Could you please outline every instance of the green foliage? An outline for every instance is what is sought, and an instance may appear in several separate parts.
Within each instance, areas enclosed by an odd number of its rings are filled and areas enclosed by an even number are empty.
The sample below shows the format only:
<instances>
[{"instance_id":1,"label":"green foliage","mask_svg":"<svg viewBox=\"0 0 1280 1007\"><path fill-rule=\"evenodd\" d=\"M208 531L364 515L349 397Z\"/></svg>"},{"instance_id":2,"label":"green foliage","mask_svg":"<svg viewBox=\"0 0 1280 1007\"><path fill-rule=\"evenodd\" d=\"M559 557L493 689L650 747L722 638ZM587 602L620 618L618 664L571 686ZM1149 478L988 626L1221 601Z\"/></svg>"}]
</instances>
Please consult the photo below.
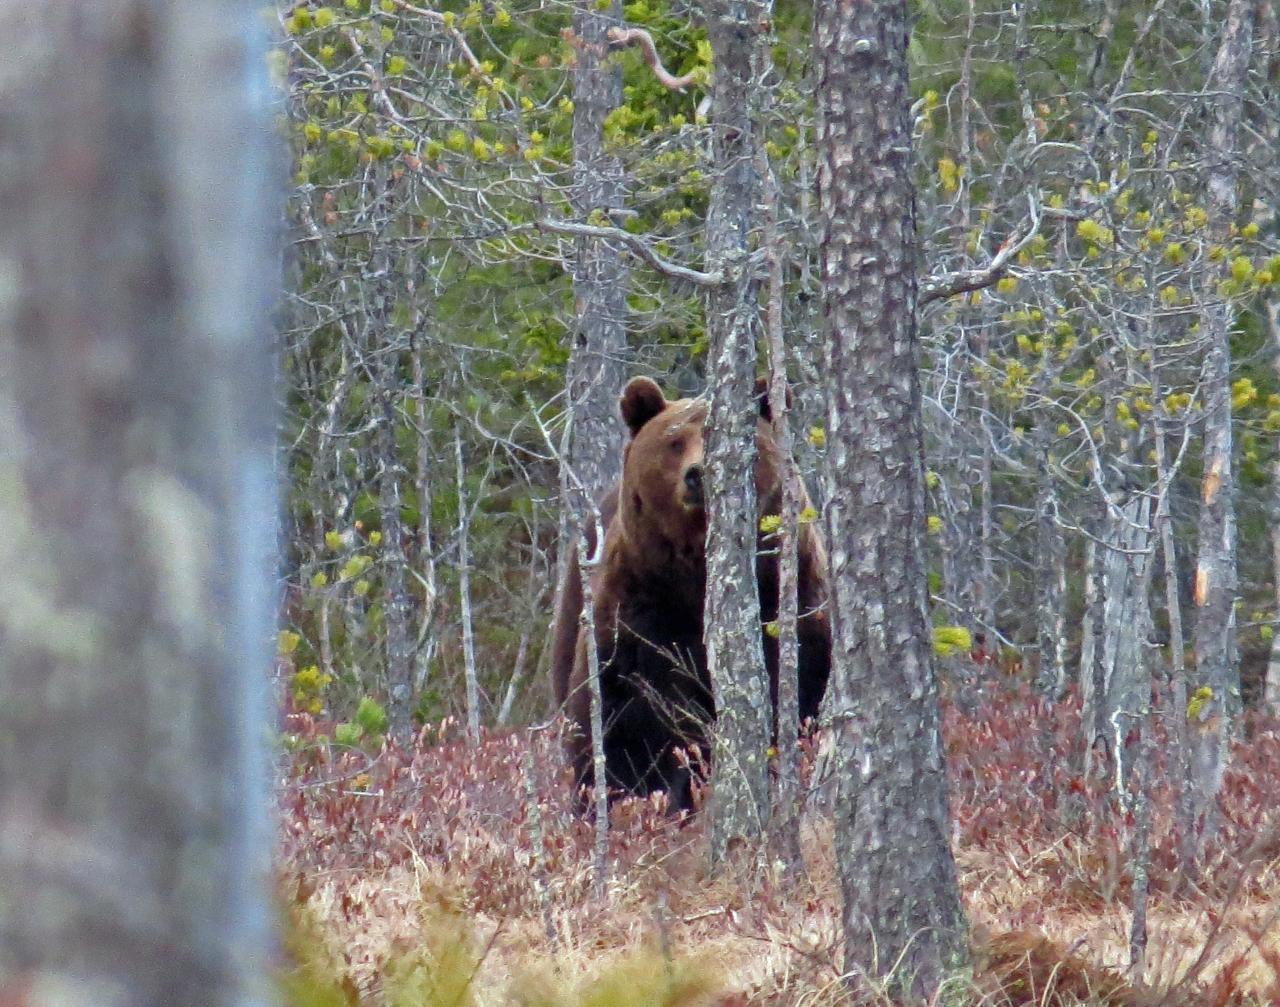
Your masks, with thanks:
<instances>
[{"instance_id":1,"label":"green foliage","mask_svg":"<svg viewBox=\"0 0 1280 1007\"><path fill-rule=\"evenodd\" d=\"M968 630L959 626L933 626L933 646L934 654L939 657L948 657L958 654L967 654L972 648L972 638Z\"/></svg>"},{"instance_id":2,"label":"green foliage","mask_svg":"<svg viewBox=\"0 0 1280 1007\"><path fill-rule=\"evenodd\" d=\"M355 721L360 727L366 737L379 738L387 732L388 722L385 710L374 700L367 696L360 700L356 713Z\"/></svg>"},{"instance_id":3,"label":"green foliage","mask_svg":"<svg viewBox=\"0 0 1280 1007\"><path fill-rule=\"evenodd\" d=\"M317 665L312 664L299 670L293 675L291 683L293 690L292 696L295 707L312 714L319 714L325 709L325 693L332 680L332 676L321 672Z\"/></svg>"},{"instance_id":4,"label":"green foliage","mask_svg":"<svg viewBox=\"0 0 1280 1007\"><path fill-rule=\"evenodd\" d=\"M477 638L484 668L510 668L517 632L539 613L526 572L552 547L556 477L530 413L560 392L576 313L568 267L574 243L538 229L538 219L582 215L566 198L574 180L572 67L579 56L569 7L446 0L427 18L378 0L282 7L295 183L296 281L286 323L291 542L291 625L318 648L323 623L335 673L325 702L345 716L368 690L381 690L390 575L442 550L458 516L458 494L449 477L453 430L461 428L468 459L485 458L466 475L473 525ZM1013 558L1006 596L1021 598L1034 545L1024 511L1042 462L1071 509L1102 463L1121 457L1132 478L1152 482L1151 437L1159 421L1172 441L1204 416L1196 344L1205 302L1224 297L1235 317L1233 406L1241 488L1258 500L1270 485L1280 407L1258 306L1274 294L1280 271L1273 226L1242 218L1237 229L1211 228L1201 175L1202 143L1178 98L1204 91L1195 58L1171 66L1161 53L1197 51L1203 40L1171 10L1155 20L1155 43L1131 54L1126 48L1155 9L1150 0L1123 9L1097 48L1058 28L1079 16L1065 0L1023 9L945 2L918 5L911 47L923 273L980 267L1026 225L1028 199L1050 212L994 285L925 309L926 400L969 403L954 419L959 429L977 417L994 450L1000 514L990 548ZM643 237L668 258L699 267L709 186L715 175L710 130L697 114L712 71L704 27L671 0L636 0L625 7L627 23L651 30L667 70L695 75L683 93L661 87L635 47L610 55L622 72L623 101L604 126L609 150L619 160L628 204L618 218L592 207L584 215ZM789 338L811 327L816 270L805 244L812 236L813 133L808 4L779 3L772 24L777 85L764 139L782 199L780 218L789 243L784 308ZM634 264L628 299L629 338L654 370L670 370L692 387L707 343L701 305L694 293ZM973 459L944 445L928 528L946 552L969 527L946 508L963 507ZM456 612L432 625L422 666L446 683L458 677ZM380 472L399 471L401 541L384 543ZM1123 74L1131 104L1096 137L1094 111ZM1193 437L1173 499L1193 498L1199 451ZM434 681L416 701L423 715L449 712L448 688ZM426 586L410 574L403 589L415 619L429 607ZM390 388L394 459L374 446ZM822 452L826 433L805 415L801 453ZM1240 532L1264 527L1261 510L1246 501ZM443 568L439 596L456 599L457 580ZM1029 616L1023 607L1009 616L1025 634ZM1016 50L1024 26L1034 59ZM935 416L928 450L944 442Z\"/></svg>"},{"instance_id":5,"label":"green foliage","mask_svg":"<svg viewBox=\"0 0 1280 1007\"><path fill-rule=\"evenodd\" d=\"M356 1007L359 999L349 980L343 977L337 963L326 951L322 932L314 921L299 905L284 914L280 935L285 957L289 964L276 972L275 982L278 999L286 1007Z\"/></svg>"}]
</instances>

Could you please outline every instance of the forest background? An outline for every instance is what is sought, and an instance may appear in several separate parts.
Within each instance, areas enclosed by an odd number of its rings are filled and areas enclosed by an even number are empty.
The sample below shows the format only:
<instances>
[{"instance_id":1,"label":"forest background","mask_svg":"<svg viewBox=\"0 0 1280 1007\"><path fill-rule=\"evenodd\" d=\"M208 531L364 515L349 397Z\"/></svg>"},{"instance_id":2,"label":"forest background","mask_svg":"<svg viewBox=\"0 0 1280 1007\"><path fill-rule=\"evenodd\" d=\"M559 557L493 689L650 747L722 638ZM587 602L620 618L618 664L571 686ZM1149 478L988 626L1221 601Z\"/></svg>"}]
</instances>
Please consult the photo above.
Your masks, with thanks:
<instances>
[{"instance_id":1,"label":"forest background","mask_svg":"<svg viewBox=\"0 0 1280 1007\"><path fill-rule=\"evenodd\" d=\"M985 3L913 4L909 53L918 227L931 610L944 693L962 711L1006 718L1031 701L1042 724L1076 710L1059 787L1109 786L1125 860L1152 760L1185 829L1155 827L1187 863L1203 838L1243 820L1216 807L1245 708L1274 712L1280 696L1277 590L1280 559L1280 261L1275 214L1279 128L1277 14L1270 3ZM699 394L718 383L706 319L713 274L712 190L726 178L713 141L712 52L702 9L677 2L418 5L401 0L282 6L279 63L294 161L289 297L282 315L286 375L287 583L279 678L302 747L319 731L349 745L446 721L444 736L545 721L548 617L575 519L574 491L600 492L617 472L616 392L631 373L655 374L671 393ZM797 457L822 514L824 449L811 8L779 1L769 12L770 61L758 80L760 196L750 242L771 271L760 301L783 335ZM1024 771L1050 775L1053 727L1045 726L1045 748Z\"/></svg>"},{"instance_id":2,"label":"forest background","mask_svg":"<svg viewBox=\"0 0 1280 1007\"><path fill-rule=\"evenodd\" d=\"M468 716L467 676L475 676L474 715L486 725L539 721L547 712L542 674L564 517L559 503L568 375L595 483L616 470L621 438L615 396L628 375L654 373L673 394L705 391L706 340L699 286L708 186L715 176L705 118L710 51L697 11L638 2L625 7L625 23L650 33L677 89L646 65L646 46L614 47L623 85L604 121L598 183L609 197L582 213L573 143L578 38L571 6L423 8L387 0L286 11L289 128L295 159L289 294L284 327L287 403L289 649L297 698L349 720L361 698L374 696L400 724ZM1276 617L1276 435L1280 430L1276 319L1274 17L1260 7L1242 108L1234 218L1223 236L1208 230L1209 75L1223 12L1209 4L992 6L922 4L911 41L920 229L932 596L936 622L965 628L1004 673L1021 672L1052 696L1081 681L1082 652L1133 648L1120 618L1089 605L1133 605L1128 581L1164 584L1155 509L1171 523L1177 561L1170 568L1191 641L1206 430L1212 425L1204 302L1222 297L1231 307L1229 495L1241 544L1231 666L1254 706L1262 700ZM814 392L818 362L808 7L777 6L766 147L778 202L772 240L784 261L783 316L802 470L822 503L816 462L825 428ZM604 322L580 317L573 276L592 236L611 242L613 303ZM987 282L947 297L939 285L968 272ZM1162 646L1169 640L1167 603L1152 610ZM598 368L582 388L580 357Z\"/></svg>"},{"instance_id":3,"label":"forest background","mask_svg":"<svg viewBox=\"0 0 1280 1007\"><path fill-rule=\"evenodd\" d=\"M261 885L268 834L261 649L273 612L277 888L292 911L286 991L291 1002L836 1003L923 988L973 1002L1256 1004L1278 999L1276 708L1280 701L1280 450L1277 14L1269 2L916 3L907 4L447 3L353 0L268 5L273 90L238 1L92 0L43 6L0 0L16 44L0 75L0 521L9 592L0 619L0 1002L243 1002L271 944ZM895 611L930 616L899 653L848 673L858 640L837 639L838 691L815 741L773 750L777 791L803 783L804 824L780 847L727 843L719 803L739 782L722 770L701 814L674 826L658 800L618 803L593 823L576 814L544 685L549 615L584 505L618 469L617 390L634 373L656 374L670 392L708 393L717 441L739 420L753 365L795 392L784 425L816 506L762 518L783 544L801 521L817 521L840 551L866 541L863 590L835 563L836 606L857 624L896 582ZM923 396L876 429L849 430L864 392L876 410L913 385L917 320ZM886 462L905 475L875 486L904 516L862 506L860 473ZM262 317L280 272L271 227L284 216L287 252L272 341ZM908 826L861 843L857 816L874 805ZM738 603L709 614L708 633L758 632ZM285 491L279 578L270 590L274 485ZM714 597L752 597L746 548ZM286 213L268 185L282 139L291 156ZM840 241L872 283L829 282ZM735 711L720 721L716 744L750 742ZM901 868L934 871L935 888L900 887ZM951 817L936 749L939 683ZM918 295L902 278L918 231ZM847 144L889 123L895 142Z\"/></svg>"}]
</instances>

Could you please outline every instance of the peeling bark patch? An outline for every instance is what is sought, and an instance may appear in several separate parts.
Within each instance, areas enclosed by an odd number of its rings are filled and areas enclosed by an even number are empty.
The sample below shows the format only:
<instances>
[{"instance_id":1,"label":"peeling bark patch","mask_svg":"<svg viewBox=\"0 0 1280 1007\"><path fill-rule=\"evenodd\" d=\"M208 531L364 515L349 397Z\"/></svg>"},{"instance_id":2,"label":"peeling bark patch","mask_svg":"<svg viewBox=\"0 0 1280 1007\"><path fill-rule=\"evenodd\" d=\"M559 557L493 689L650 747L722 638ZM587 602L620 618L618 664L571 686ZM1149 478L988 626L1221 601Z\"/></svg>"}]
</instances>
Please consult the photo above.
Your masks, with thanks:
<instances>
[{"instance_id":1,"label":"peeling bark patch","mask_svg":"<svg viewBox=\"0 0 1280 1007\"><path fill-rule=\"evenodd\" d=\"M1202 485L1202 500L1206 505L1213 504L1222 485L1222 458L1214 458L1210 468L1204 477Z\"/></svg>"}]
</instances>

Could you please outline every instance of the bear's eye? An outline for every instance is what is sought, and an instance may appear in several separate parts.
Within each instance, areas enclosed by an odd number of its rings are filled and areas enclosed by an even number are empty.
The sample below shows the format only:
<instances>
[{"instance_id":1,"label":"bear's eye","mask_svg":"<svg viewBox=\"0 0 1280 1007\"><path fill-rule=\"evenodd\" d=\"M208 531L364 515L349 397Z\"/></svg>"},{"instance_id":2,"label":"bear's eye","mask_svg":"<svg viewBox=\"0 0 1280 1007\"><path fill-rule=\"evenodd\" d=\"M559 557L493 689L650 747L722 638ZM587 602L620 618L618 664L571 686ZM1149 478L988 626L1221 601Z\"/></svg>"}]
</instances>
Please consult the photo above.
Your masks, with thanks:
<instances>
[{"instance_id":1,"label":"bear's eye","mask_svg":"<svg viewBox=\"0 0 1280 1007\"><path fill-rule=\"evenodd\" d=\"M682 452L686 446L686 440L682 437L674 437L669 443L669 449L674 452Z\"/></svg>"}]
</instances>

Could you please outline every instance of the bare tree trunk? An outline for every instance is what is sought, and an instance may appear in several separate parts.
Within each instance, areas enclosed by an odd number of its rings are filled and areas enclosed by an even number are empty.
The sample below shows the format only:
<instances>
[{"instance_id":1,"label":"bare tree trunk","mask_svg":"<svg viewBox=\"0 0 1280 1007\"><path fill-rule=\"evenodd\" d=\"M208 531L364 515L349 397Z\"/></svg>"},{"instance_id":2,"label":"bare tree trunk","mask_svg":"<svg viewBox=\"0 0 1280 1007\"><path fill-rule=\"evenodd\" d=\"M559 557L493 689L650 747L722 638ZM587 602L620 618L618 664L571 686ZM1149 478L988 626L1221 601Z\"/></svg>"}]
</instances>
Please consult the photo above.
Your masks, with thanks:
<instances>
[{"instance_id":1,"label":"bare tree trunk","mask_svg":"<svg viewBox=\"0 0 1280 1007\"><path fill-rule=\"evenodd\" d=\"M1129 803L1135 822L1130 853L1132 882L1129 951L1130 982L1139 987L1144 979L1148 941L1148 901L1150 877L1152 820L1153 816L1151 785L1155 743L1153 713L1148 689L1141 711L1137 711L1137 738L1132 777L1132 796ZM1140 626L1142 639L1139 654L1141 665L1138 675L1144 681L1150 678L1146 663L1146 642L1150 623Z\"/></svg>"},{"instance_id":2,"label":"bare tree trunk","mask_svg":"<svg viewBox=\"0 0 1280 1007\"><path fill-rule=\"evenodd\" d=\"M1197 565L1194 596L1197 612L1194 634L1198 681L1213 692L1197 720L1194 742L1199 814L1204 815L1206 836L1212 832L1212 810L1221 781L1232 720L1239 713L1240 688L1235 636L1235 607L1237 592L1235 489L1232 454L1230 303L1209 294L1201 312L1200 326L1207 348L1204 366L1205 422ZM1207 160L1208 222L1212 242L1227 244L1237 202L1238 162L1238 135L1249 63L1255 6L1254 0L1231 0L1208 87L1214 92L1206 153ZM1211 289L1218 276L1211 274L1208 285Z\"/></svg>"},{"instance_id":3,"label":"bare tree trunk","mask_svg":"<svg viewBox=\"0 0 1280 1007\"><path fill-rule=\"evenodd\" d=\"M1100 640L1102 627L1101 560L1104 551L1093 534L1086 538L1084 557L1084 578L1083 593L1084 609L1081 634L1081 650L1077 674L1082 696L1095 687L1098 676L1098 663L1101 650ZM1086 717L1081 726L1086 732L1092 729ZM1101 521L1096 528L1101 531Z\"/></svg>"},{"instance_id":4,"label":"bare tree trunk","mask_svg":"<svg viewBox=\"0 0 1280 1007\"><path fill-rule=\"evenodd\" d=\"M948 797L927 603L920 347L916 322L916 246L907 60L908 20L905 0L853 5L824 0L815 7L815 55L819 71L819 198L823 235L820 254L825 299L828 493L833 599L833 730L837 769L836 848L842 890L846 971L879 979L915 998L931 998L945 980L968 962L966 927L951 850Z\"/></svg>"},{"instance_id":5,"label":"bare tree trunk","mask_svg":"<svg viewBox=\"0 0 1280 1007\"><path fill-rule=\"evenodd\" d=\"M602 239L584 236L577 239L573 280L576 320L566 374L567 420L559 448L561 516L553 613L581 596L581 570L574 543L581 535L585 518L620 475L618 396L626 377L628 269L623 249ZM612 0L603 11L594 0L581 0L574 6L574 29L578 52L573 74L574 101L573 128L575 171L573 199L575 210L585 222L597 210L607 214L624 206L623 171L619 159L604 150L604 121L622 99L620 70L608 59L608 29L621 24L621 2ZM571 654L559 658L573 663Z\"/></svg>"},{"instance_id":6,"label":"bare tree trunk","mask_svg":"<svg viewBox=\"0 0 1280 1007\"><path fill-rule=\"evenodd\" d=\"M708 511L705 640L717 716L713 755L715 779L711 803L711 855L713 862L722 859L730 845L761 838L769 820L768 750L772 715L761 635L761 617L756 575L757 513L754 469L757 410L753 395L758 327L757 287L750 262L750 240L762 189L757 172L758 92L766 77L768 54L763 35L772 7L757 0L708 0L706 7L708 34L715 62L712 108L713 155L717 173L712 188L706 226L707 269L722 272L725 280L708 294L706 319L709 339L708 380L711 387L705 458Z\"/></svg>"},{"instance_id":7,"label":"bare tree trunk","mask_svg":"<svg viewBox=\"0 0 1280 1007\"><path fill-rule=\"evenodd\" d=\"M1056 502L1052 472L1050 466L1050 446L1052 442L1045 418L1037 425L1038 457L1036 512L1038 553L1038 592L1037 633L1039 657L1036 686L1042 696L1058 699L1064 694L1067 682L1066 659L1066 631L1064 605L1066 590L1066 555L1062 531L1056 520Z\"/></svg>"},{"instance_id":8,"label":"bare tree trunk","mask_svg":"<svg viewBox=\"0 0 1280 1007\"><path fill-rule=\"evenodd\" d=\"M607 767L599 654L594 615L594 601L592 575L603 554L604 533L603 524L597 511L593 516L595 549L593 555L590 549L587 534L579 537L577 558L583 599L578 646L585 650L590 698L591 752L594 808L593 889L596 898L602 902L607 894L609 810Z\"/></svg>"},{"instance_id":9,"label":"bare tree trunk","mask_svg":"<svg viewBox=\"0 0 1280 1007\"><path fill-rule=\"evenodd\" d=\"M1159 537L1164 568L1166 610L1169 626L1169 660L1166 691L1170 705L1169 728L1174 748L1170 761L1175 787L1175 829L1179 844L1179 855L1185 869L1189 869L1196 856L1195 806L1191 770L1191 748L1187 716L1188 700L1185 661L1185 643L1181 604L1178 588L1178 562L1168 497L1174 474L1168 454L1165 431L1166 414L1156 420L1153 439L1157 477L1162 488L1156 515L1156 526ZM1160 402L1159 384L1153 367L1152 380L1153 398Z\"/></svg>"},{"instance_id":10,"label":"bare tree trunk","mask_svg":"<svg viewBox=\"0 0 1280 1007\"><path fill-rule=\"evenodd\" d=\"M1280 455L1272 464L1271 477L1271 497L1269 503L1269 516L1272 557L1273 588L1277 617L1280 617ZM1276 632L1272 638L1264 691L1263 708L1272 715L1280 715L1280 632ZM1270 300L1266 306L1268 326L1277 355L1275 365L1280 373L1280 301Z\"/></svg>"},{"instance_id":11,"label":"bare tree trunk","mask_svg":"<svg viewBox=\"0 0 1280 1007\"><path fill-rule=\"evenodd\" d=\"M414 692L418 695L425 689L432 660L436 651L435 625L439 596L437 569L431 524L432 491L431 476L433 469L430 439L427 434L426 377L422 349L412 345L417 450L415 479L418 511L418 536L417 566L422 570L419 575L424 595L414 654L415 667Z\"/></svg>"},{"instance_id":12,"label":"bare tree trunk","mask_svg":"<svg viewBox=\"0 0 1280 1007\"><path fill-rule=\"evenodd\" d=\"M986 419L990 414L990 392L985 382L980 387L978 427L981 444L979 520L979 575L974 586L974 604L976 617L994 646L996 622L995 601L996 590L993 553L994 545L994 527L992 506L994 493L992 462L993 451L990 432L986 428ZM986 360L988 355L986 332L988 327L984 324L979 342L981 359Z\"/></svg>"},{"instance_id":13,"label":"bare tree trunk","mask_svg":"<svg viewBox=\"0 0 1280 1007\"><path fill-rule=\"evenodd\" d=\"M561 491L566 510L557 583L565 591L565 577L577 564L567 544L579 533L584 508L594 505L620 475L617 397L625 380L627 301L629 278L624 250L597 237L578 237L573 278L576 320L567 370L568 422L561 448L561 464L573 470L573 480L562 472ZM574 208L585 222L596 210L608 214L624 206L623 171L619 159L604 150L604 121L622 99L620 70L608 57L607 31L621 23L621 3L613 0L603 11L594 0L579 0L574 9L577 58L573 73Z\"/></svg>"},{"instance_id":14,"label":"bare tree trunk","mask_svg":"<svg viewBox=\"0 0 1280 1007\"><path fill-rule=\"evenodd\" d=\"M1101 528L1098 592L1101 598L1100 632L1096 635L1093 674L1082 679L1083 713L1087 744L1095 751L1105 751L1120 780L1127 780L1129 770L1124 740L1148 705L1149 684L1145 671L1145 626L1148 619L1149 562L1152 546L1151 500L1145 493L1133 492L1123 504L1108 507Z\"/></svg>"},{"instance_id":15,"label":"bare tree trunk","mask_svg":"<svg viewBox=\"0 0 1280 1007\"><path fill-rule=\"evenodd\" d=\"M800 477L795 459L790 410L788 403L786 347L783 330L783 262L785 251L777 226L778 192L762 144L756 152L761 175L767 184L765 242L768 267L766 325L769 354L769 396L778 455L783 460L781 509L778 539L778 607L776 625L778 651L776 697L777 800L773 825L773 844L788 864L800 867L802 860L800 840L799 663L798 617L799 613L799 539L802 496Z\"/></svg>"},{"instance_id":16,"label":"bare tree trunk","mask_svg":"<svg viewBox=\"0 0 1280 1007\"><path fill-rule=\"evenodd\" d=\"M465 470L460 432L455 431L455 455L458 507L458 558L466 705L467 737L470 744L477 745L479 740L479 695L471 608L469 540L470 520L469 503L466 496Z\"/></svg>"},{"instance_id":17,"label":"bare tree trunk","mask_svg":"<svg viewBox=\"0 0 1280 1007\"><path fill-rule=\"evenodd\" d=\"M250 10L217 0L195 6L126 0L32 5L2 0L0 12L9 48L0 80L0 518L0 560L11 573L0 624L0 1002L117 1005L217 1005L262 1002L268 937L266 767L261 746L273 600L268 567L274 546L273 396L264 309L279 264L274 260L264 46L254 43Z\"/></svg>"},{"instance_id":18,"label":"bare tree trunk","mask_svg":"<svg viewBox=\"0 0 1280 1007\"><path fill-rule=\"evenodd\" d=\"M384 350L379 356L381 360L379 367L381 422L376 436L379 477L379 502L382 536L381 550L383 571L385 644L389 718L396 734L402 741L411 732L415 677L412 665L412 650L409 637L409 600L406 588L407 561L405 556L401 515L401 481L403 470L398 457L395 429L398 422L395 355Z\"/></svg>"}]
</instances>

